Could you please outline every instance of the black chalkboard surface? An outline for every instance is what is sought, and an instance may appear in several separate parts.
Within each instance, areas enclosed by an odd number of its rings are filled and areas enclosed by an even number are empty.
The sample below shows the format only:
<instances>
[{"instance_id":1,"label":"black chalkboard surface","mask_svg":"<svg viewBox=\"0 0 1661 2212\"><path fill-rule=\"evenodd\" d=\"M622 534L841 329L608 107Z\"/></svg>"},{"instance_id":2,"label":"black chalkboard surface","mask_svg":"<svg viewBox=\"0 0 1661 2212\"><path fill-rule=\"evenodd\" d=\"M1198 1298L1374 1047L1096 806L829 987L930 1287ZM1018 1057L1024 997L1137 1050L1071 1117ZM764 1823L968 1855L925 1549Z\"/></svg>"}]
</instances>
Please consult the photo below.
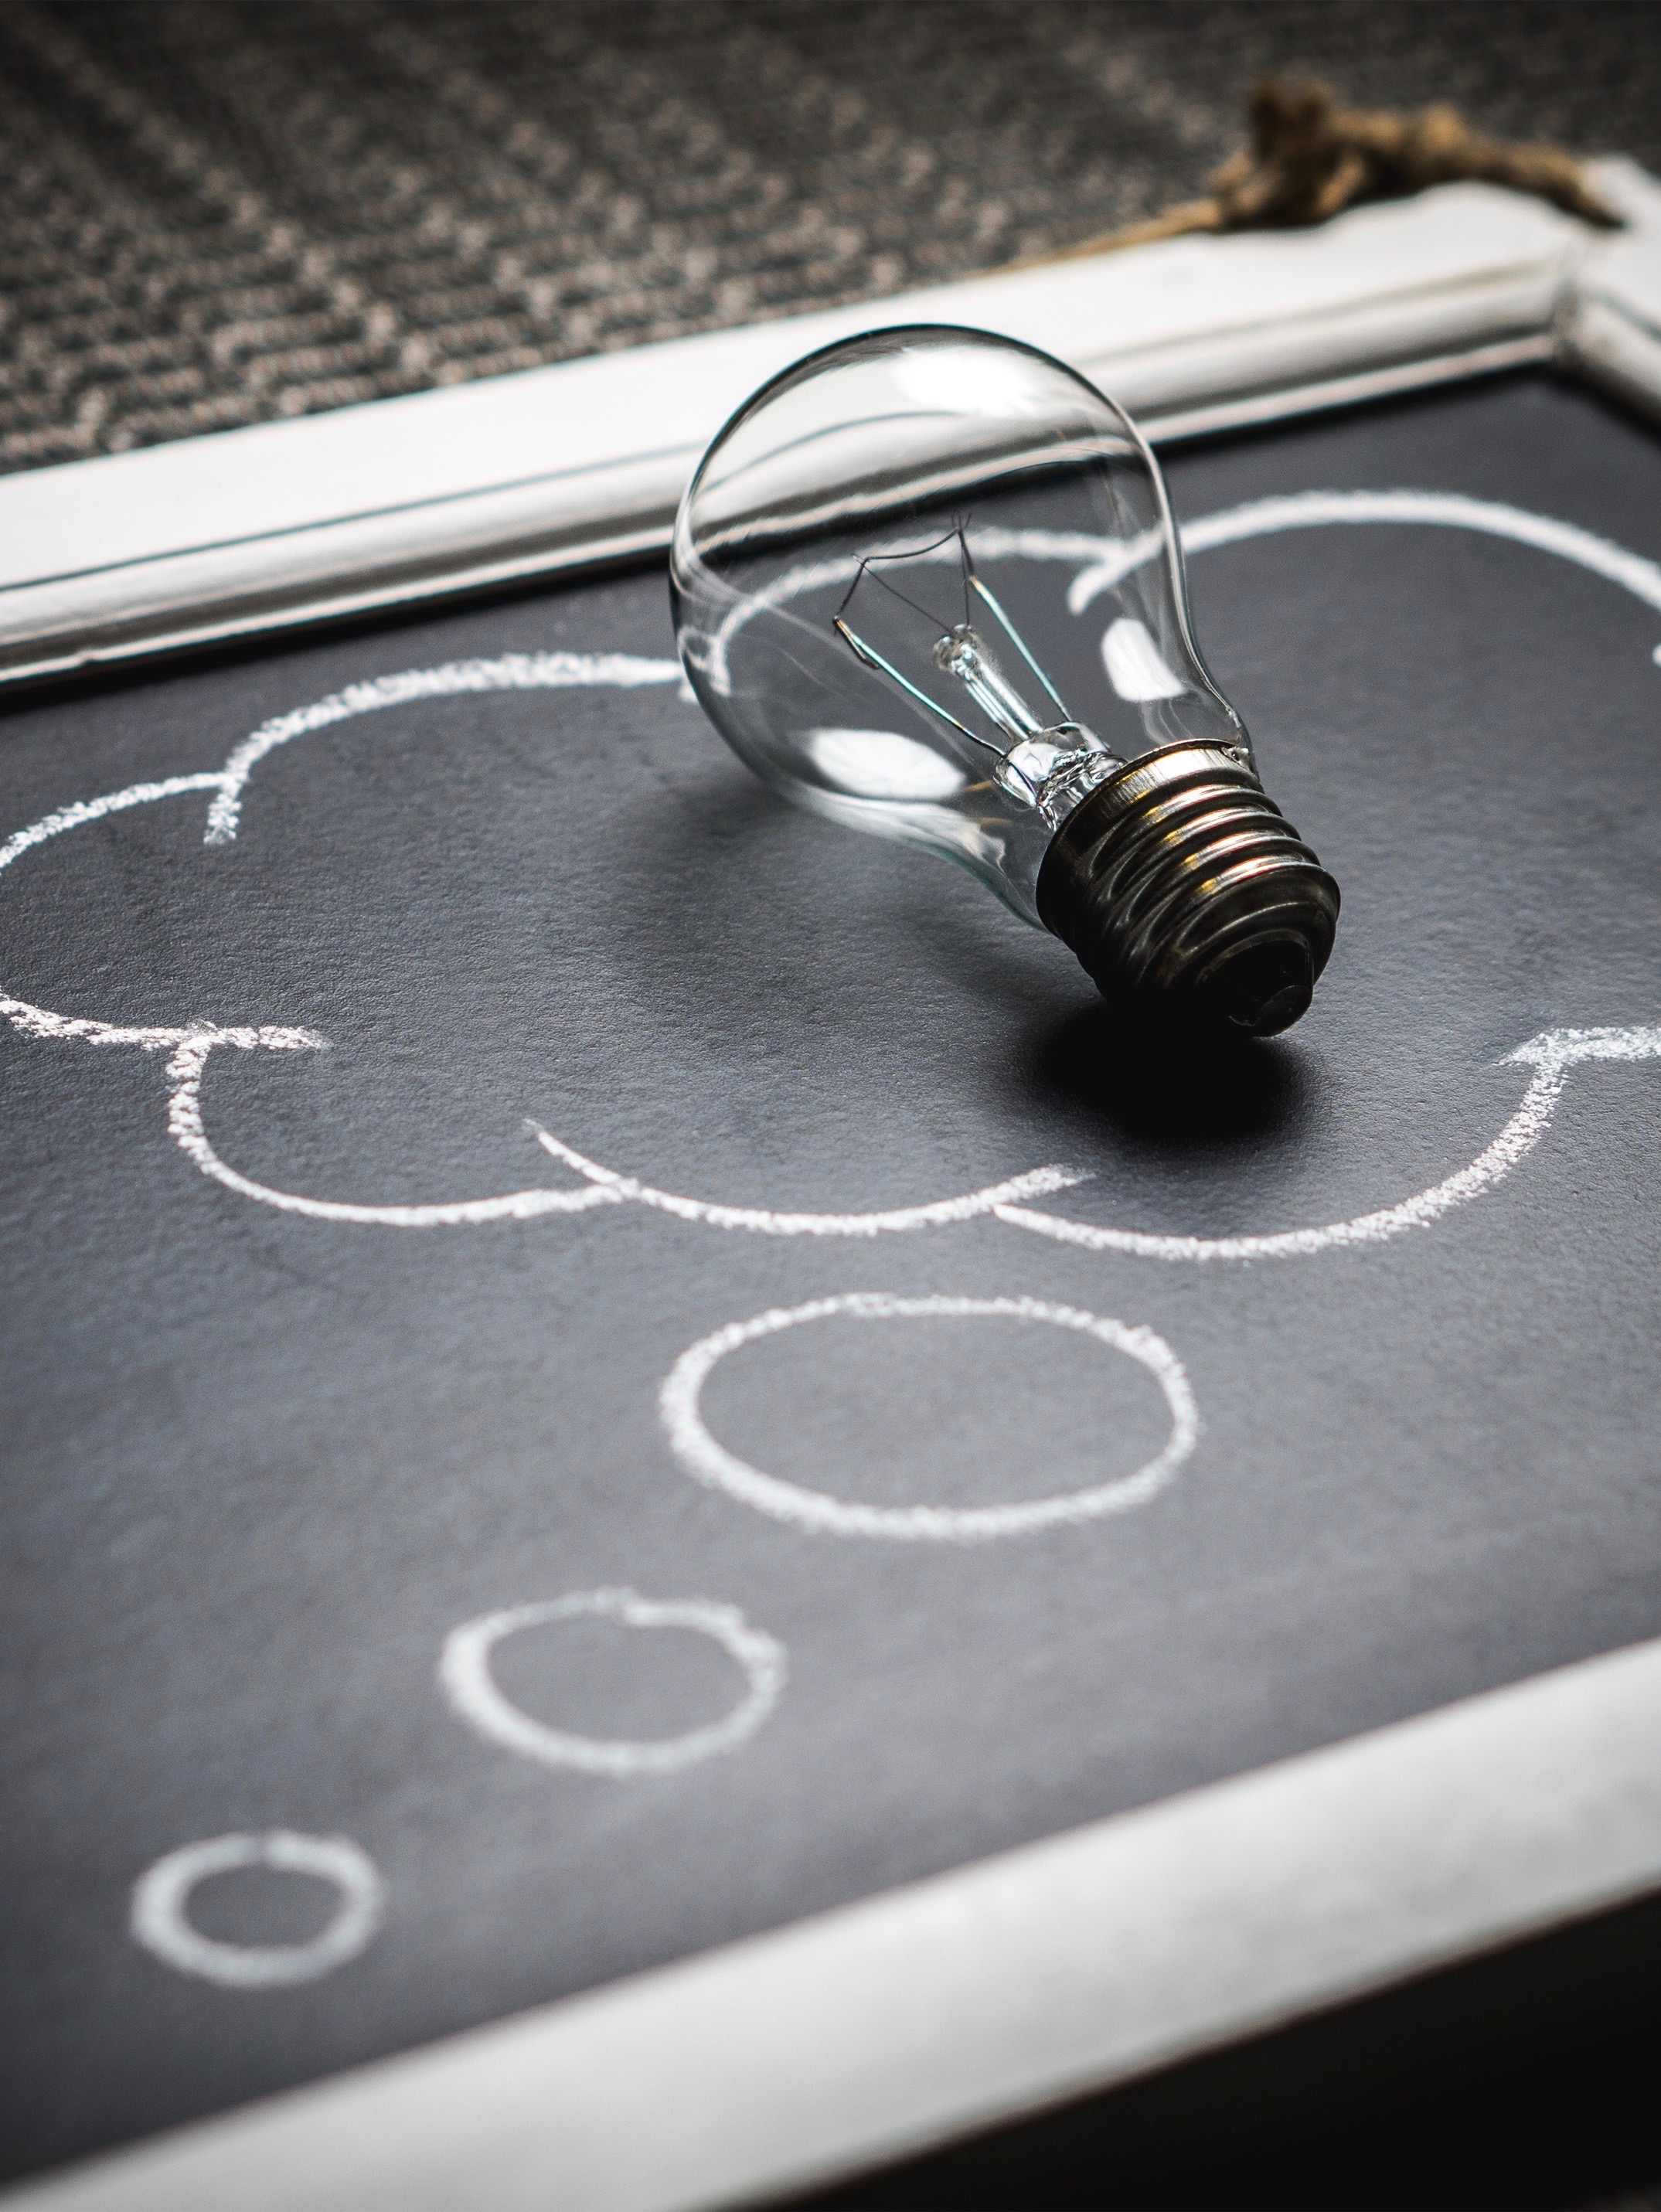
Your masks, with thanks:
<instances>
[{"instance_id":1,"label":"black chalkboard surface","mask_svg":"<svg viewBox=\"0 0 1661 2212\"><path fill-rule=\"evenodd\" d=\"M1344 886L1339 945L1309 1018L1284 1040L1206 1062L1171 1060L1119 1034L1068 954L940 865L794 815L753 783L680 691L657 571L16 711L0 748L4 1118L6 1471L5 2173L15 2175L1661 1631L1656 1453L1661 900L1661 449L1592 399L1524 379L1177 458L1199 634L1283 804Z\"/></svg>"}]
</instances>

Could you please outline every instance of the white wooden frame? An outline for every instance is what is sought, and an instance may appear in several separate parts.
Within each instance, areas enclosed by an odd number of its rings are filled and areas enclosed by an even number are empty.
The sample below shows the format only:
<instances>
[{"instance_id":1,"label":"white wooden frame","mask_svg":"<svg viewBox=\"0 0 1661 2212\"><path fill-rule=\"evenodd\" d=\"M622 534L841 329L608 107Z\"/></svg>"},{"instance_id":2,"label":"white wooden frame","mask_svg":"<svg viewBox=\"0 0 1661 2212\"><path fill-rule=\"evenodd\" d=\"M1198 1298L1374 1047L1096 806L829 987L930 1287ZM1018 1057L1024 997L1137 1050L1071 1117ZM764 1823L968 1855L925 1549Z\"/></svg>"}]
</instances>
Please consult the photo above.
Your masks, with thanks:
<instances>
[{"instance_id":1,"label":"white wooden frame","mask_svg":"<svg viewBox=\"0 0 1661 2212\"><path fill-rule=\"evenodd\" d=\"M350 2073L106 2158L17 2192L16 2212L671 2212L752 2203L1208 2049L1657 1887L1661 1869L1661 1640L1514 1686Z\"/></svg>"},{"instance_id":2,"label":"white wooden frame","mask_svg":"<svg viewBox=\"0 0 1661 2212\"><path fill-rule=\"evenodd\" d=\"M1661 185L1628 162L1598 164L1597 182L1631 216L1631 229L1610 240L1536 202L1477 184L1445 186L1415 200L1359 210L1315 232L1187 239L988 277L868 305L636 349L465 386L0 479L0 684L14 684L575 570L660 550L696 458L732 409L776 370L839 335L909 319L958 322L1010 333L1062 356L1111 392L1159 443L1530 362L1555 361L1661 412Z\"/></svg>"},{"instance_id":3,"label":"white wooden frame","mask_svg":"<svg viewBox=\"0 0 1661 2212\"><path fill-rule=\"evenodd\" d=\"M1661 1887L1661 1639L1524 1682L324 2081L24 2187L7 2201L50 2212L666 2212L756 2202L1152 2069ZM1317 234L1173 242L441 392L0 482L0 680L13 684L587 566L659 548L697 452L730 408L773 369L837 334L899 319L958 320L1008 331L1062 354L1109 387L1165 441L1524 362L1552 361L1661 414L1661 185L1625 162L1597 169L1631 227L1607 240L1536 204L1472 185L1347 216Z\"/></svg>"}]
</instances>

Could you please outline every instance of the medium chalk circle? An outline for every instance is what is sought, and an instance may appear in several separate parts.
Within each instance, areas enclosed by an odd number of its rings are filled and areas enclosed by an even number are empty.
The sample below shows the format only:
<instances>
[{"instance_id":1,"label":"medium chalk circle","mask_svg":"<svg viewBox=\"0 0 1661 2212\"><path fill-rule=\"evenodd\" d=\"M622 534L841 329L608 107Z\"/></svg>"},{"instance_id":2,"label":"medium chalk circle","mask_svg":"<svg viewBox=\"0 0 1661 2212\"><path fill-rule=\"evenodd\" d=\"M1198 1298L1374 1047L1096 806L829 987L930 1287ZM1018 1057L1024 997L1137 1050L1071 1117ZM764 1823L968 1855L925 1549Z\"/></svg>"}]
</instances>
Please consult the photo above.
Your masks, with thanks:
<instances>
[{"instance_id":1,"label":"medium chalk circle","mask_svg":"<svg viewBox=\"0 0 1661 2212\"><path fill-rule=\"evenodd\" d=\"M660 1389L660 1409L672 1450L684 1469L700 1481L781 1521L819 1533L924 1541L970 1541L1075 1525L1141 1505L1156 1495L1193 1449L1201 1430L1197 1407L1183 1367L1168 1344L1152 1329L1025 1297L896 1297L876 1292L830 1297L788 1310L773 1310L715 1332L683 1352ZM1171 1432L1162 1452L1133 1474L1068 1492L986 1507L879 1506L845 1500L758 1470L718 1443L704 1425L700 1402L703 1386L718 1362L743 1346L806 1323L838 1316L869 1321L919 1318L1000 1318L1023 1323L1040 1322L1080 1332L1144 1366L1160 1385L1171 1415Z\"/></svg>"},{"instance_id":2,"label":"medium chalk circle","mask_svg":"<svg viewBox=\"0 0 1661 2212\"><path fill-rule=\"evenodd\" d=\"M319 1978L363 1952L378 1931L384 1914L384 1890L374 1864L359 1845L344 1837L320 1837L278 1830L258 1833L233 1833L186 1844L166 1855L140 1876L132 1891L129 1925L132 1939L175 1970L228 1988L252 1989L286 1985ZM267 1946L244 1945L207 1937L187 1917L190 1897L200 1881L227 1872L260 1868L323 1880L337 1887L340 1901L335 1917L319 1935L304 1942Z\"/></svg>"},{"instance_id":3,"label":"medium chalk circle","mask_svg":"<svg viewBox=\"0 0 1661 2212\"><path fill-rule=\"evenodd\" d=\"M629 1589L599 1589L494 1612L457 1626L446 1638L438 1669L441 1686L457 1714L486 1739L544 1765L618 1779L670 1773L741 1744L762 1725L778 1701L788 1673L786 1648L729 1605L702 1600L659 1601L645 1599ZM492 1675L491 1654L502 1639L522 1630L583 1618L599 1619L636 1629L684 1629L709 1636L732 1658L746 1680L745 1695L721 1720L673 1737L653 1740L598 1738L553 1727L532 1718L505 1698Z\"/></svg>"}]
</instances>

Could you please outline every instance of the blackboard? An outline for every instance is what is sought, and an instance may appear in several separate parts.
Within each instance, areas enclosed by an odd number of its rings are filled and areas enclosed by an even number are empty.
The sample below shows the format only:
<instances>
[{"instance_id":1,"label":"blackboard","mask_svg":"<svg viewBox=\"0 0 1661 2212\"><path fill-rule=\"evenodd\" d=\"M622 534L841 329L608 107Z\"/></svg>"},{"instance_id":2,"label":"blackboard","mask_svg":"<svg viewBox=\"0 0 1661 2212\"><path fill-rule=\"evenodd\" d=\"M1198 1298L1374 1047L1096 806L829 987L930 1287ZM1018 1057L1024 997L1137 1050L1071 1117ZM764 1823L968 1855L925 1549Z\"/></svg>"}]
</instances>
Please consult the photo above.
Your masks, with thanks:
<instances>
[{"instance_id":1,"label":"blackboard","mask_svg":"<svg viewBox=\"0 0 1661 2212\"><path fill-rule=\"evenodd\" d=\"M1652 434L1584 395L1523 378L1192 453L1171 461L1202 640L1283 805L1344 887L1339 945L1309 1018L1285 1039L1217 1058L1174 1060L1117 1032L1068 955L942 866L794 815L751 782L680 691L659 571L21 708L4 726L0 801L12 856L1 876L7 1405L5 1973L13 2176L1661 1631L1655 1455L1661 808L1661 457ZM191 1860L198 1843L298 1836Z\"/></svg>"}]
</instances>

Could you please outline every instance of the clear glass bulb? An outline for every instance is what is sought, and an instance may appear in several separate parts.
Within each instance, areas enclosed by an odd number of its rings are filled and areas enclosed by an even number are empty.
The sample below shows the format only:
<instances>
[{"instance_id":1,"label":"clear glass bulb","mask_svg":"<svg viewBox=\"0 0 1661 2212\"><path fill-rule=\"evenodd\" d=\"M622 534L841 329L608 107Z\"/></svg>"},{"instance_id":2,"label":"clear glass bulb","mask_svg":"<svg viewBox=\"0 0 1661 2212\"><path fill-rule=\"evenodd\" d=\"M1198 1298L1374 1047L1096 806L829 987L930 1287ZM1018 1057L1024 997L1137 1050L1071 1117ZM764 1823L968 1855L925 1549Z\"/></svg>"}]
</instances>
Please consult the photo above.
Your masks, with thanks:
<instances>
[{"instance_id":1,"label":"clear glass bulb","mask_svg":"<svg viewBox=\"0 0 1661 2212\"><path fill-rule=\"evenodd\" d=\"M743 406L709 448L682 504L674 533L670 586L681 657L701 704L740 758L786 797L827 818L941 854L969 869L1019 915L1068 941L1107 997L1150 1000L1266 1034L1299 1018L1331 945L1338 889L1263 793L1245 728L1207 671L1192 634L1183 564L1165 488L1149 447L1123 411L1062 363L1016 342L951 326L915 326L876 332L825 349L775 379Z\"/></svg>"}]
</instances>

